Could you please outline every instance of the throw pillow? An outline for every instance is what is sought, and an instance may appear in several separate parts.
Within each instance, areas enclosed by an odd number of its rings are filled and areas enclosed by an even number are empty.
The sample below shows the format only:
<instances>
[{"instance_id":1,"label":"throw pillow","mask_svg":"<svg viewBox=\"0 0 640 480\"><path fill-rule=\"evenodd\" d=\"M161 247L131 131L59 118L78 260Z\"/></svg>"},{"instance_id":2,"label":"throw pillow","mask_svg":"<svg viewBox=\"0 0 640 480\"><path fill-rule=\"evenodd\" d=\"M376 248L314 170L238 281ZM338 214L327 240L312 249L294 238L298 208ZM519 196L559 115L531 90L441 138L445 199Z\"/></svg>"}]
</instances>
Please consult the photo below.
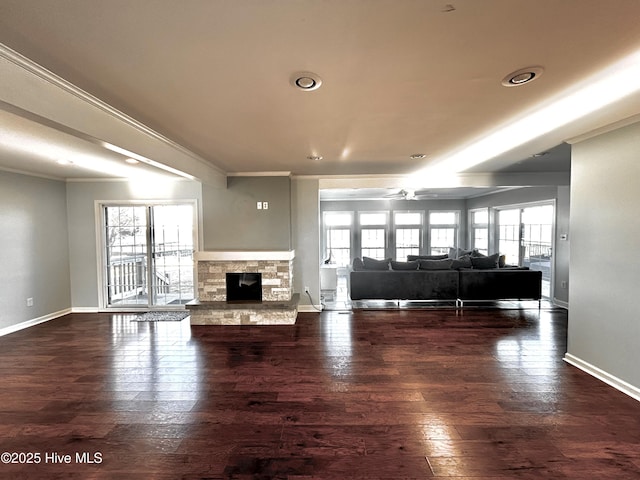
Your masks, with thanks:
<instances>
[{"instance_id":1,"label":"throw pillow","mask_svg":"<svg viewBox=\"0 0 640 480\"><path fill-rule=\"evenodd\" d=\"M468 268L472 268L472 260L470 256L468 255L464 255L453 261L452 264L451 268L453 269Z\"/></svg>"},{"instance_id":2,"label":"throw pillow","mask_svg":"<svg viewBox=\"0 0 640 480\"><path fill-rule=\"evenodd\" d=\"M419 267L420 270L447 270L451 269L451 265L455 261L451 259L442 259L434 260L424 259L419 261L420 266Z\"/></svg>"},{"instance_id":3,"label":"throw pillow","mask_svg":"<svg viewBox=\"0 0 640 480\"><path fill-rule=\"evenodd\" d=\"M391 259L379 260L373 259L369 257L363 257L363 264L365 270L389 270L389 264Z\"/></svg>"},{"instance_id":4,"label":"throw pillow","mask_svg":"<svg viewBox=\"0 0 640 480\"><path fill-rule=\"evenodd\" d=\"M440 255L408 255L407 258L408 261L421 260L440 260L449 258L447 254L444 254Z\"/></svg>"},{"instance_id":5,"label":"throw pillow","mask_svg":"<svg viewBox=\"0 0 640 480\"><path fill-rule=\"evenodd\" d=\"M499 257L499 253L498 253L485 257L471 257L471 262L474 269L491 269L498 268Z\"/></svg>"},{"instance_id":6,"label":"throw pillow","mask_svg":"<svg viewBox=\"0 0 640 480\"><path fill-rule=\"evenodd\" d=\"M448 258L453 259L457 259L461 257L470 255L473 251L474 250L464 250L460 248L449 248Z\"/></svg>"},{"instance_id":7,"label":"throw pillow","mask_svg":"<svg viewBox=\"0 0 640 480\"><path fill-rule=\"evenodd\" d=\"M419 266L419 262L417 261L402 262L396 261L391 260L390 265L391 263L391 269L394 270L417 270Z\"/></svg>"},{"instance_id":8,"label":"throw pillow","mask_svg":"<svg viewBox=\"0 0 640 480\"><path fill-rule=\"evenodd\" d=\"M364 265L361 259L357 257L353 259L353 263L352 266L354 271L359 271L364 270Z\"/></svg>"},{"instance_id":9,"label":"throw pillow","mask_svg":"<svg viewBox=\"0 0 640 480\"><path fill-rule=\"evenodd\" d=\"M504 268L506 264L506 255L500 255L499 258L498 263L498 267L500 268Z\"/></svg>"}]
</instances>

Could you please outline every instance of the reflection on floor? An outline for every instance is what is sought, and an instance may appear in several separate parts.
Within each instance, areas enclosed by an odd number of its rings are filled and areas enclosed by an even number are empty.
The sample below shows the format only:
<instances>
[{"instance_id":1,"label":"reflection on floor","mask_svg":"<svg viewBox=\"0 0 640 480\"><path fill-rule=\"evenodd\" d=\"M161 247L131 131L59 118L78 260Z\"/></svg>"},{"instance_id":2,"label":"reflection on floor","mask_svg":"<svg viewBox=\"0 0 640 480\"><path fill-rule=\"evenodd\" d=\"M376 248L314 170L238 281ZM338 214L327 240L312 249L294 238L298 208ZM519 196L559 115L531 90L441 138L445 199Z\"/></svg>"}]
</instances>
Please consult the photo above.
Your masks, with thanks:
<instances>
[{"instance_id":1,"label":"reflection on floor","mask_svg":"<svg viewBox=\"0 0 640 480\"><path fill-rule=\"evenodd\" d=\"M567 313L563 310L467 308L300 313L295 325L265 326L191 326L186 319L180 322L134 322L128 314L72 314L0 337L0 452L41 452L40 465L8 461L0 467L4 479L249 480L407 480L411 479L486 480L623 480L640 479L640 402L563 361L567 346ZM44 460L54 454L72 459L68 464ZM20 459L19 453L6 453L4 457Z\"/></svg>"}]
</instances>

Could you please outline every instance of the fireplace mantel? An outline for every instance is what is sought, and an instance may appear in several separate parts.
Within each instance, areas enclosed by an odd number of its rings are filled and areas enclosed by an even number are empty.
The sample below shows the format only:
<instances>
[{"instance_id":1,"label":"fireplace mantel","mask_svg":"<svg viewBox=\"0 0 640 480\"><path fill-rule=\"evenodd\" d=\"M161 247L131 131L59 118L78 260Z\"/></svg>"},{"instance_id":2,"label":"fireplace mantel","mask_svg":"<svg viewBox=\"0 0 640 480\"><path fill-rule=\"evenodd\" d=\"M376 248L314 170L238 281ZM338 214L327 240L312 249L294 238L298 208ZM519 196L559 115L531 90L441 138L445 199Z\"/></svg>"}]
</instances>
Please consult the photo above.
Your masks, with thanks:
<instances>
[{"instance_id":1,"label":"fireplace mantel","mask_svg":"<svg viewBox=\"0 0 640 480\"><path fill-rule=\"evenodd\" d=\"M195 253L195 261L254 261L258 260L287 261L293 260L295 256L295 250L271 251L200 251Z\"/></svg>"}]
</instances>

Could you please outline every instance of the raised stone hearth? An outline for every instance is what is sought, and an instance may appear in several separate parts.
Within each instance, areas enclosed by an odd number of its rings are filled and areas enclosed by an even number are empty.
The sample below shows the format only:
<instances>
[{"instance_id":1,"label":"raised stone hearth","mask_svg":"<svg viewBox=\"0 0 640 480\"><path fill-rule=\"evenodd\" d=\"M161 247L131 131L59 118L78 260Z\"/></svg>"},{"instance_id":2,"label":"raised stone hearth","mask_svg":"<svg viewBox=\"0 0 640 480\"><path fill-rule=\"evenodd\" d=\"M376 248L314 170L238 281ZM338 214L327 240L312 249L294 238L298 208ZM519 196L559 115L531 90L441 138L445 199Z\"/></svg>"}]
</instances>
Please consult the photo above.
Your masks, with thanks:
<instances>
[{"instance_id":1,"label":"raised stone hearth","mask_svg":"<svg viewBox=\"0 0 640 480\"><path fill-rule=\"evenodd\" d=\"M294 324L297 316L298 295L293 296L293 251L258 251L254 252L242 251L206 251L196 253L198 280L198 299L186 305L190 312L192 325L265 325ZM262 281L262 302L227 302L226 273L261 273Z\"/></svg>"},{"instance_id":2,"label":"raised stone hearth","mask_svg":"<svg viewBox=\"0 0 640 480\"><path fill-rule=\"evenodd\" d=\"M188 306L191 316L191 325L288 325L295 324L299 299L299 294L294 294L290 301L276 301L255 303L249 302L240 302L236 303L228 302L191 302Z\"/></svg>"}]
</instances>

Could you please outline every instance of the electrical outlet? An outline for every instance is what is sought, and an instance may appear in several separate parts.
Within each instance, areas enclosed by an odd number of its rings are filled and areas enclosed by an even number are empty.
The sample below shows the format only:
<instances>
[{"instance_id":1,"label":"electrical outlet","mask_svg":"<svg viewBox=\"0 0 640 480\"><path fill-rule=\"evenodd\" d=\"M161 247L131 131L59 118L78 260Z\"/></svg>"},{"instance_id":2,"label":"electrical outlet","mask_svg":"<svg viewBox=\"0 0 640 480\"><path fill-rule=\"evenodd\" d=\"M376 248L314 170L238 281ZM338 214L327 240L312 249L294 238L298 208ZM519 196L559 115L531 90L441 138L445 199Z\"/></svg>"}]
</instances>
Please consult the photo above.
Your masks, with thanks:
<instances>
[{"instance_id":1,"label":"electrical outlet","mask_svg":"<svg viewBox=\"0 0 640 480\"><path fill-rule=\"evenodd\" d=\"M304 292L306 293L310 293L309 287L308 286L304 286Z\"/></svg>"},{"instance_id":2,"label":"electrical outlet","mask_svg":"<svg viewBox=\"0 0 640 480\"><path fill-rule=\"evenodd\" d=\"M28 307L32 307L34 305L34 301L32 297L30 297L26 299L26 304Z\"/></svg>"},{"instance_id":3,"label":"electrical outlet","mask_svg":"<svg viewBox=\"0 0 640 480\"><path fill-rule=\"evenodd\" d=\"M566 289L567 287L567 281L562 281L561 284L561 288Z\"/></svg>"},{"instance_id":4,"label":"electrical outlet","mask_svg":"<svg viewBox=\"0 0 640 480\"><path fill-rule=\"evenodd\" d=\"M266 201L264 201L263 204L263 209L266 210L269 208L269 203Z\"/></svg>"}]
</instances>

